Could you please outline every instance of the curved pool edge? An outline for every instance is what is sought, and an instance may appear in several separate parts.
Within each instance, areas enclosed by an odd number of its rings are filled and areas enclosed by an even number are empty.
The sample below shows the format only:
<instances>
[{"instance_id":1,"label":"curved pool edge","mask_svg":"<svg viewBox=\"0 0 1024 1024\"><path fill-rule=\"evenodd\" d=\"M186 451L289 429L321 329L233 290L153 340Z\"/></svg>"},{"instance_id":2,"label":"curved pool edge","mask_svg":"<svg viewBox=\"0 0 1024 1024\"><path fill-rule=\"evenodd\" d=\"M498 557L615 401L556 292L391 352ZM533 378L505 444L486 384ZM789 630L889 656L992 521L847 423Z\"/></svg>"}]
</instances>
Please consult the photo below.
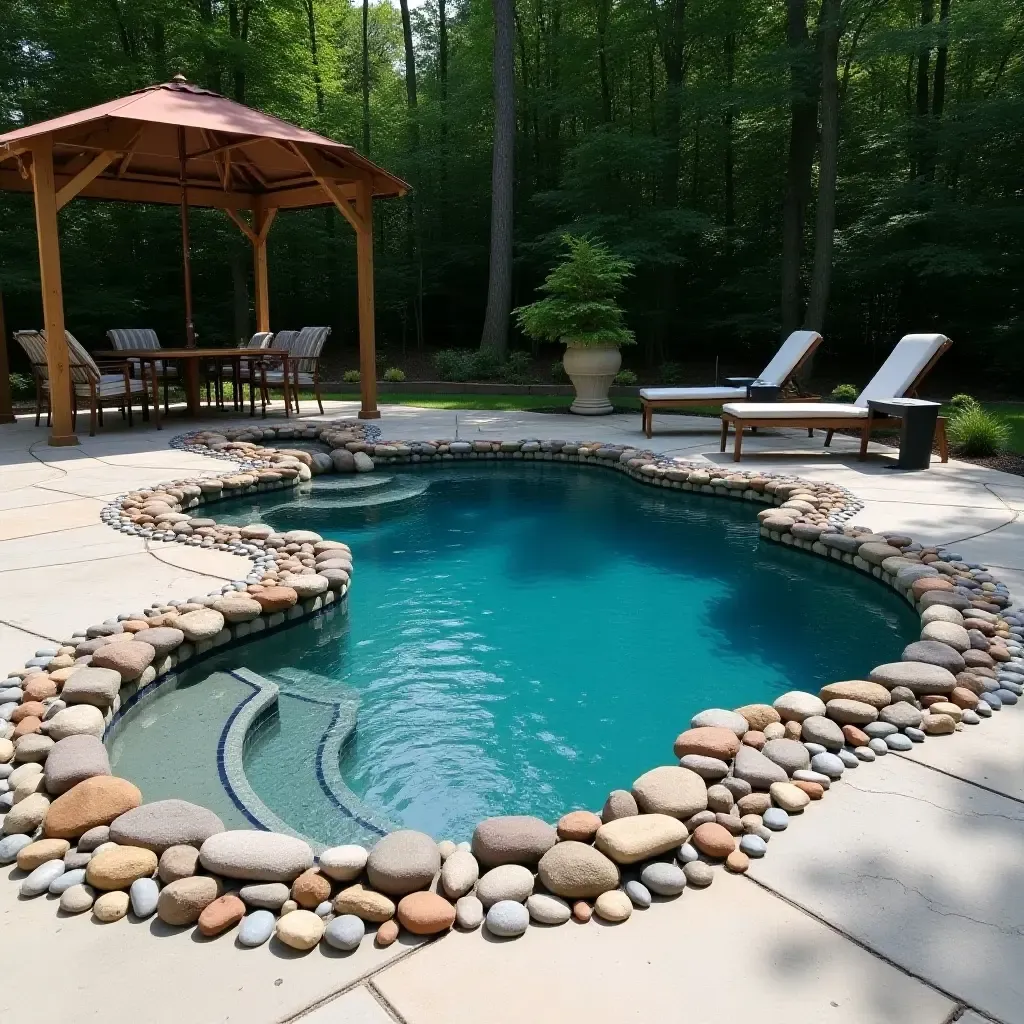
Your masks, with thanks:
<instances>
[{"instance_id":1,"label":"curved pool edge","mask_svg":"<svg viewBox=\"0 0 1024 1024\"><path fill-rule=\"evenodd\" d=\"M557 442L394 442L379 445L358 441L344 444L350 453L364 455L370 467L438 459L451 460L484 458L539 459L577 465L596 465L619 471L644 484L715 495L770 506L759 513L761 539L792 546L866 574L898 591L920 614L930 603L916 593L912 581L900 576L896 561L912 540L895 549L889 542L906 535L840 532L862 504L845 488L778 475L743 472L718 472L716 468L622 446ZM313 476L308 464L291 452L231 442L223 432L213 436L221 453L231 450L243 455L241 468L213 482L206 476L185 482L197 491L178 505L180 510L253 492L294 486ZM1008 588L999 583L995 592L984 593L989 600L963 606L989 610L1009 639L999 639L1003 655L999 663L1009 662L1013 673L1024 677L1019 613L1008 614L1013 605ZM316 598L297 599L289 614L273 613L282 617L271 628L315 615L338 596L344 601L348 593L348 579L331 591L331 580L320 574L321 583L306 579L307 584L321 588ZM152 676L147 682L127 683L121 690L129 695L123 703L120 694L106 717L111 735L131 724L130 709L156 695ZM213 640L185 644L190 650L180 661L205 654L233 639L243 640L255 630L245 621L226 628ZM104 521L112 526L133 520L126 510L141 507L132 494L145 498L163 487L174 488L174 482L125 495L106 507ZM248 715L240 710L236 718L240 732L231 742L232 750L243 749L250 727L257 727L274 702L269 698L254 703ZM828 515L818 515L788 502L799 494L828 498ZM336 747L328 729L320 743L319 763L341 748L348 731L340 727ZM329 445L340 424L321 425L319 434ZM98 636L115 630L102 623L78 635ZM188 435L189 449L199 452L206 446L200 435ZM278 561L273 556L262 563L272 567L268 579L282 583L274 573ZM210 595L209 606L236 587L223 588ZM145 528L134 531L145 537L168 532ZM173 660L158 682L169 683L168 674L176 665ZM202 546L230 549L231 544L216 542ZM252 427L235 431L239 439L252 432ZM13 674L24 674L38 666L29 665ZM845 539L843 546L831 543L838 535ZM261 688L255 687L253 697L241 703L247 706ZM295 834L286 824L277 830ZM322 471L329 471L321 459L317 463ZM544 446L558 446L558 450L544 450ZM303 579L293 584L303 590Z\"/></svg>"}]
</instances>

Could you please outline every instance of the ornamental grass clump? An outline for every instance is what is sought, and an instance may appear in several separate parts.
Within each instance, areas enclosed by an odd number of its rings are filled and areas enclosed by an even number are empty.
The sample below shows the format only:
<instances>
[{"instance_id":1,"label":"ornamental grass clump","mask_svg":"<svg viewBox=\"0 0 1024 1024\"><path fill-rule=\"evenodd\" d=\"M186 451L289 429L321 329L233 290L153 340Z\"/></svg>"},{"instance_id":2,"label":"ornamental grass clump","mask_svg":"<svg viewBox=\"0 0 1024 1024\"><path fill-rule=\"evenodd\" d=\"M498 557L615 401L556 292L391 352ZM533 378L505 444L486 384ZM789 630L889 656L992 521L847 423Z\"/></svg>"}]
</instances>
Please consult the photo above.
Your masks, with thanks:
<instances>
[{"instance_id":1,"label":"ornamental grass clump","mask_svg":"<svg viewBox=\"0 0 1024 1024\"><path fill-rule=\"evenodd\" d=\"M839 384L833 390L830 396L831 400L838 403L851 403L855 401L859 392L855 386L850 384Z\"/></svg>"},{"instance_id":2,"label":"ornamental grass clump","mask_svg":"<svg viewBox=\"0 0 1024 1024\"><path fill-rule=\"evenodd\" d=\"M561 238L567 250L562 260L538 289L546 293L545 297L514 311L520 327L527 336L537 340L562 341L573 346L588 347L615 347L635 343L634 333L625 326L622 311L616 300L634 267L630 262L616 255L603 243L593 238L566 234Z\"/></svg>"},{"instance_id":3,"label":"ornamental grass clump","mask_svg":"<svg viewBox=\"0 0 1024 1024\"><path fill-rule=\"evenodd\" d=\"M961 394L954 397L951 403L954 409L947 422L947 433L949 441L955 451L964 456L977 458L994 456L1007 448L1011 438L1011 428L1005 421L985 409L971 396Z\"/></svg>"}]
</instances>

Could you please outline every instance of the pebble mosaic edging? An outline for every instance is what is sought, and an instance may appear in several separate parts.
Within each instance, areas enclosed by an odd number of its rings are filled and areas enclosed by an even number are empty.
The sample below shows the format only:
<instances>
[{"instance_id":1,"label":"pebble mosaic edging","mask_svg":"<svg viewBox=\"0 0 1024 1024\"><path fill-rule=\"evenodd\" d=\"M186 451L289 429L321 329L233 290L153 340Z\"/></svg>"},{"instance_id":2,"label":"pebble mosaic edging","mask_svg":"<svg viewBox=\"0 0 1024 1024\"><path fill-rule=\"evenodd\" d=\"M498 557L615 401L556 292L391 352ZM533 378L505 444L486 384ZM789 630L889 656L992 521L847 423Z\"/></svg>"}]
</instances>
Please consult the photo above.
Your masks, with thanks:
<instances>
[{"instance_id":1,"label":"pebble mosaic edging","mask_svg":"<svg viewBox=\"0 0 1024 1024\"><path fill-rule=\"evenodd\" d=\"M715 863L740 873L765 852L772 835L823 796L846 771L935 735L952 734L1016 702L1024 690L1024 612L1012 611L1009 591L982 566L893 533L873 534L849 523L862 506L847 489L790 477L718 469L623 446L558 441L380 442L362 423L338 422L280 428L248 426L175 438L176 447L233 460L235 468L219 477L200 477L125 494L102 510L104 522L129 534L233 552L251 559L251 574L201 598L124 614L37 653L0 688L0 864L18 863L23 897L60 891L62 909L112 921L128 913L122 899L115 913L96 893L129 890L133 911L213 936L238 925L239 945L258 946L274 935L284 944L307 951L323 940L335 949L354 950L370 922L380 946L396 941L400 925L417 936L482 925L501 938L523 935L531 921L552 925L597 914L610 923L626 920L634 907L712 883ZM908 645L900 662L875 667L865 680L828 684L817 695L792 690L771 704L702 711L675 741L676 764L659 766L610 796L601 813L570 811L554 826L527 815L484 820L470 842L457 845L405 829L387 834L368 852L355 845L315 851L282 822L272 831L228 830L208 810L180 800L145 803L129 781L111 778L100 736L123 725L125 711L146 703L178 664L231 642L311 615L346 598L353 564L347 546L302 530L279 535L265 525L231 528L184 511L221 498L296 485L321 472L371 471L378 465L462 460L542 460L612 468L642 483L760 503L760 536L868 573L904 596L921 615L922 638ZM224 764L239 769L246 733L274 701L258 676L244 673L254 691L224 730ZM262 444L287 438L322 441L331 453L290 450ZM321 768L334 756L346 732L331 725L317 755ZM243 773L230 784L247 790ZM218 898L226 884L238 894Z\"/></svg>"}]
</instances>

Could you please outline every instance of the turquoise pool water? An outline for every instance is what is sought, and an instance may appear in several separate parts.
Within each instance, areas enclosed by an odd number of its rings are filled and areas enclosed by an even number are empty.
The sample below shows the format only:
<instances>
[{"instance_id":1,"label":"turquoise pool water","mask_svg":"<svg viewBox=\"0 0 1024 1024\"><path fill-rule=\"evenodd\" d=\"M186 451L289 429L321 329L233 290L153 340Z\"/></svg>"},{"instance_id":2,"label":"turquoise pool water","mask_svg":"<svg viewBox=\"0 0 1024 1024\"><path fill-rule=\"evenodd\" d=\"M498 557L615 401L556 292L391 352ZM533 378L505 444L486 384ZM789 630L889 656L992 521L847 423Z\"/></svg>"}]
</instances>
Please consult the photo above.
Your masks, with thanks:
<instances>
[{"instance_id":1,"label":"turquoise pool water","mask_svg":"<svg viewBox=\"0 0 1024 1024\"><path fill-rule=\"evenodd\" d=\"M672 761L672 740L701 708L772 699L789 688L817 689L825 681L860 677L874 664L896 659L915 632L916 617L904 603L870 579L758 539L754 505L640 487L605 470L481 463L442 468L429 467L318 481L302 495L270 494L218 507L217 518L240 523L261 519L281 530L307 528L351 544L356 570L347 613L281 632L219 658L266 674L281 686L279 719L246 754L246 774L261 799L294 827L327 841L353 837L353 823L340 815L314 777L315 751L330 720L323 703L342 695L358 699L357 727L340 755L341 776L361 800L397 824L461 840L483 816L529 812L550 820L576 807L599 808L610 788L627 787L643 770Z\"/></svg>"}]
</instances>

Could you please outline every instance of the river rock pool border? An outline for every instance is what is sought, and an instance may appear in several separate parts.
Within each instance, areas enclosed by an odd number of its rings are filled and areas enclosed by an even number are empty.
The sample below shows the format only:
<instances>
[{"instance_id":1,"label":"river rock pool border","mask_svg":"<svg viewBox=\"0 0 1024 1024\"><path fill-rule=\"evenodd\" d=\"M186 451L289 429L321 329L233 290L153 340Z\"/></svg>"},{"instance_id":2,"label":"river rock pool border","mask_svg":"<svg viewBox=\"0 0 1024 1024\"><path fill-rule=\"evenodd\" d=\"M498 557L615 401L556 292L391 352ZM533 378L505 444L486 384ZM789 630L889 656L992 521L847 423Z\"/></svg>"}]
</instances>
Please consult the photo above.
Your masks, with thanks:
<instances>
[{"instance_id":1,"label":"river rock pool border","mask_svg":"<svg viewBox=\"0 0 1024 1024\"><path fill-rule=\"evenodd\" d=\"M716 864L740 873L765 852L772 836L821 798L846 771L935 736L953 734L1018 701L1024 686L1024 612L1013 611L1009 592L984 567L897 533L874 534L850 523L862 505L847 489L787 476L721 469L636 448L594 442L462 440L378 442L374 427L341 421L270 428L247 425L175 438L175 447L232 460L233 469L122 494L101 512L108 526L145 539L223 550L250 558L250 573L208 595L124 613L40 651L0 686L0 864L15 864L22 898L60 894L60 909L110 923L132 913L212 936L235 929L238 946L259 946L270 938L298 950L357 948L370 925L380 946L396 941L400 925L414 935L438 935L456 925L511 938L525 933L531 921L551 925L598 916L609 922L625 921L637 907L712 883ZM769 704L700 711L676 740L673 763L654 768L609 797L602 811L570 810L554 826L529 815L488 819L476 826L471 843L454 844L405 829L387 834L369 852L355 845L315 851L291 829L228 831L212 812L182 800L143 802L133 783L112 776L102 739L189 660L346 602L353 568L349 547L302 530L279 534L262 524L231 528L194 513L200 504L300 484L323 472L370 472L378 466L482 459L547 461L612 468L643 484L760 503L760 535L870 575L900 593L921 615L921 639L908 644L901 661L875 667L865 679L827 684L816 694L793 690ZM267 692L225 734L239 769L246 734L271 702ZM321 453L273 446L284 440L321 442Z\"/></svg>"}]
</instances>

